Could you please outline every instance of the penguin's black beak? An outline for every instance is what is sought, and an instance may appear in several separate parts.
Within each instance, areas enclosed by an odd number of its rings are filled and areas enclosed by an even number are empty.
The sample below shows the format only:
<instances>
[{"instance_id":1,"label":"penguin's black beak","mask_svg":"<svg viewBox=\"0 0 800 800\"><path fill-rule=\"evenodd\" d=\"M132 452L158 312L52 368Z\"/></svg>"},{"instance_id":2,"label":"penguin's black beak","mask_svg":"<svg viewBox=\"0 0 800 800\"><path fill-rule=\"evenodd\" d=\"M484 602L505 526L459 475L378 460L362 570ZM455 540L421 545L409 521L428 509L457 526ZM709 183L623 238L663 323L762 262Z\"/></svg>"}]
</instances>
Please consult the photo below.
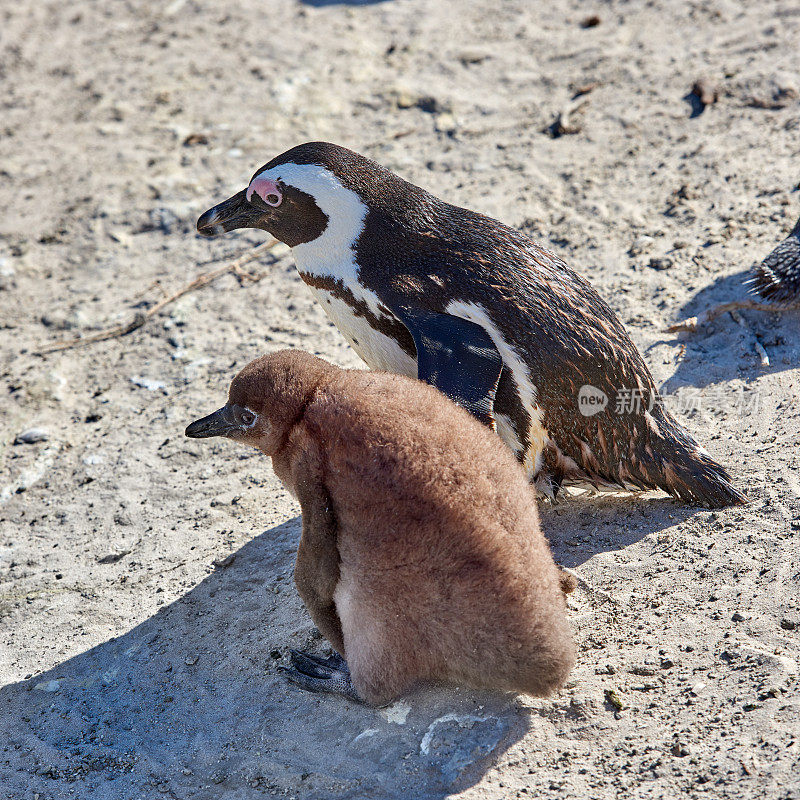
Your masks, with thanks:
<instances>
[{"instance_id":1,"label":"penguin's black beak","mask_svg":"<svg viewBox=\"0 0 800 800\"><path fill-rule=\"evenodd\" d=\"M209 438L219 436L226 436L240 428L234 416L233 410L228 404L209 415L193 422L185 429L185 435L190 438Z\"/></svg>"},{"instance_id":2,"label":"penguin's black beak","mask_svg":"<svg viewBox=\"0 0 800 800\"><path fill-rule=\"evenodd\" d=\"M257 228L266 229L264 225L269 215L267 206L258 208L246 200L246 190L243 190L203 213L197 221L197 230L204 237L214 237L233 230L243 228Z\"/></svg>"}]
</instances>

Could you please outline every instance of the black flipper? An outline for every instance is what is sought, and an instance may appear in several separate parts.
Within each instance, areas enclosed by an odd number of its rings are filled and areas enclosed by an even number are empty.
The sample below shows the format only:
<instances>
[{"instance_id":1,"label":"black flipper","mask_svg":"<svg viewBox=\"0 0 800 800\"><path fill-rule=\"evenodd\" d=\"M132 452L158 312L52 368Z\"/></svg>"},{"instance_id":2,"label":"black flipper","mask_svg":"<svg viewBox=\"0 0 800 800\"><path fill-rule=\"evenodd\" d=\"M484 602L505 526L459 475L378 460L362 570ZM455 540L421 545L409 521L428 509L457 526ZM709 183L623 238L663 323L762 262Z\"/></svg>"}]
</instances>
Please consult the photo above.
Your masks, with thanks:
<instances>
[{"instance_id":1,"label":"black flipper","mask_svg":"<svg viewBox=\"0 0 800 800\"><path fill-rule=\"evenodd\" d=\"M418 378L433 385L484 423L494 428L493 410L495 395L503 365L502 358L488 334L479 325L454 316L410 309L401 311L401 319L412 335L417 350Z\"/></svg>"}]
</instances>

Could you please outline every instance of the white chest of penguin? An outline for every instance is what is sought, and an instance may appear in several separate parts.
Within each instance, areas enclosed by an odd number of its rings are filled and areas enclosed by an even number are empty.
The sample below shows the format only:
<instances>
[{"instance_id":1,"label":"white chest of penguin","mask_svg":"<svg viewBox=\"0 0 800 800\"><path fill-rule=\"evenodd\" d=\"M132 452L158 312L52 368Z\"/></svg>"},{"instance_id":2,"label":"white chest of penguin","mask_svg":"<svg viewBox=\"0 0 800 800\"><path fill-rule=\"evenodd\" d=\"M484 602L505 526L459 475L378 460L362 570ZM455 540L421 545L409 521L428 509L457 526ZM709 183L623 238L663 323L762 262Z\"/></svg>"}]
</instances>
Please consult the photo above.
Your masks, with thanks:
<instances>
[{"instance_id":1,"label":"white chest of penguin","mask_svg":"<svg viewBox=\"0 0 800 800\"><path fill-rule=\"evenodd\" d=\"M309 285L310 290L342 335L371 369L388 371L417 378L417 361L407 354L393 338L384 334L372 327L366 317L342 298L325 289ZM378 318L386 316L375 293L363 286L358 280L358 273L351 249L341 253L321 252L310 243L292 248L299 273L304 276L338 280L344 289L350 292L358 305L364 305Z\"/></svg>"},{"instance_id":2,"label":"white chest of penguin","mask_svg":"<svg viewBox=\"0 0 800 800\"><path fill-rule=\"evenodd\" d=\"M356 313L349 303L323 289L309 287L312 292L335 326L358 354L371 369L388 371L417 378L417 361L404 351L394 339L383 334L371 326L365 317ZM363 300L357 294L353 292L356 300Z\"/></svg>"}]
</instances>

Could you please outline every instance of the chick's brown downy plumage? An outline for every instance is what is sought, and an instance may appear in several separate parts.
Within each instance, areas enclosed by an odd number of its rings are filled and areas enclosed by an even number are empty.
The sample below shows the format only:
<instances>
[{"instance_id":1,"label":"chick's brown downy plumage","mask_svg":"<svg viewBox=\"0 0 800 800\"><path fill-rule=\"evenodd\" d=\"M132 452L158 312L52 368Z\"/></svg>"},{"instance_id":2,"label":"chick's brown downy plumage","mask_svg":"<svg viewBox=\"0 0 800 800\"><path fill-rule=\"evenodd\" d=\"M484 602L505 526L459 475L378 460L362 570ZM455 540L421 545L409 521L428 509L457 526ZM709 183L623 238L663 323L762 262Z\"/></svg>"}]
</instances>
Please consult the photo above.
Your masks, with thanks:
<instances>
[{"instance_id":1,"label":"chick's brown downy plumage","mask_svg":"<svg viewBox=\"0 0 800 800\"><path fill-rule=\"evenodd\" d=\"M186 429L189 436L226 435L272 455L275 472L300 501L304 520L295 573L298 590L319 629L347 662L294 653L292 678L309 689L338 691L376 705L391 701L419 681L440 680L545 696L564 684L575 656L563 595L572 585L561 577L540 529L533 491L517 461L492 432L435 389L419 381L387 373L342 370L304 352L284 351L250 362L232 382L227 406Z\"/></svg>"}]
</instances>

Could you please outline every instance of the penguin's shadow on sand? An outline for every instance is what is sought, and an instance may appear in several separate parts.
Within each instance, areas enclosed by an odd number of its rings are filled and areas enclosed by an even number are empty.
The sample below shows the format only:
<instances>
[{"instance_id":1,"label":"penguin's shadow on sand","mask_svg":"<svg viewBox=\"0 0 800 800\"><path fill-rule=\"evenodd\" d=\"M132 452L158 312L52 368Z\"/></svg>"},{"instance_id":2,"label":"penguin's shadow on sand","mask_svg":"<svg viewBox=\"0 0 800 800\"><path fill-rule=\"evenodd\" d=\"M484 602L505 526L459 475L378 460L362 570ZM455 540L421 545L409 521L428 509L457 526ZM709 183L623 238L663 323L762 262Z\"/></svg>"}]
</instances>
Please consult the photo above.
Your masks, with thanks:
<instances>
[{"instance_id":1,"label":"penguin's shadow on sand","mask_svg":"<svg viewBox=\"0 0 800 800\"><path fill-rule=\"evenodd\" d=\"M474 784L508 747L523 736L531 722L512 695L439 687L418 690L383 711L360 706L338 697L309 694L288 683L276 670L288 647L325 652L293 585L292 572L301 525L298 517L251 540L188 592L124 634L69 659L42 674L0 689L0 731L12 769L1 781L12 796L62 796L70 792L102 798L155 796L176 797L262 797L267 792L317 798L443 798Z\"/></svg>"},{"instance_id":2,"label":"penguin's shadow on sand","mask_svg":"<svg viewBox=\"0 0 800 800\"><path fill-rule=\"evenodd\" d=\"M623 550L650 535L691 519L694 515L707 509L688 505L669 497L646 495L617 494L602 496L579 495L567 498L555 504L541 504L540 511L542 528L549 542L555 559L560 565L577 570L594 556L606 552Z\"/></svg>"},{"instance_id":3,"label":"penguin's shadow on sand","mask_svg":"<svg viewBox=\"0 0 800 800\"><path fill-rule=\"evenodd\" d=\"M645 352L646 359L655 348L665 345L675 348L685 345L686 351L673 375L659 387L662 395L670 395L687 386L701 388L740 379L749 382L765 374L777 373L800 366L800 311L787 311L780 314L744 310L739 312L747 325L743 328L726 312L694 332L667 333L658 341L650 345ZM720 278L699 290L689 301L674 310L672 317L675 322L697 315L714 306L736 300L760 299L747 291L745 282L749 275L749 270ZM770 367L761 367L756 348L756 338L765 348L770 358Z\"/></svg>"}]
</instances>

